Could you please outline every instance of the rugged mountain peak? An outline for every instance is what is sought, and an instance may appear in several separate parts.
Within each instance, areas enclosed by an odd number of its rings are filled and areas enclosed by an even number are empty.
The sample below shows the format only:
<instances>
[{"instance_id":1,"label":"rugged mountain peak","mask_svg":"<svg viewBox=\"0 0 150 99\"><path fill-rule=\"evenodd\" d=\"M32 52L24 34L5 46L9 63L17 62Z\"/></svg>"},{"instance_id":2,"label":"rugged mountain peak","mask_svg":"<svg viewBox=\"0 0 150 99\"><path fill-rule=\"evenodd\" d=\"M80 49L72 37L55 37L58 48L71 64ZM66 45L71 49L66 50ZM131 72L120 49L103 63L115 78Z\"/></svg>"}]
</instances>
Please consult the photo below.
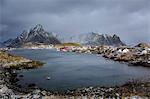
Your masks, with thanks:
<instances>
[{"instance_id":1,"label":"rugged mountain peak","mask_svg":"<svg viewBox=\"0 0 150 99\"><path fill-rule=\"evenodd\" d=\"M105 34L105 37L113 37L111 35L107 34ZM103 35L103 34L102 33L102 35Z\"/></svg>"},{"instance_id":2,"label":"rugged mountain peak","mask_svg":"<svg viewBox=\"0 0 150 99\"><path fill-rule=\"evenodd\" d=\"M119 35L118 37L115 33L113 36L114 39L119 39Z\"/></svg>"},{"instance_id":3,"label":"rugged mountain peak","mask_svg":"<svg viewBox=\"0 0 150 99\"><path fill-rule=\"evenodd\" d=\"M42 28L44 27L40 24L37 24L36 26L28 31L24 30L21 35L20 35L16 38L10 41L10 44L7 46L14 47L20 47L29 43L34 45L35 44L41 43L44 44L60 44L60 41L51 33L49 33Z\"/></svg>"},{"instance_id":4,"label":"rugged mountain peak","mask_svg":"<svg viewBox=\"0 0 150 99\"><path fill-rule=\"evenodd\" d=\"M44 31L43 26L41 24L37 24L33 29L30 30L36 32L40 32Z\"/></svg>"},{"instance_id":5,"label":"rugged mountain peak","mask_svg":"<svg viewBox=\"0 0 150 99\"><path fill-rule=\"evenodd\" d=\"M83 44L84 45L99 45L97 46L102 45L111 45L115 46L124 45L124 44L120 39L120 37L115 34L113 35L105 34L101 34L93 32L89 33L83 34L76 36L78 37L73 36L75 37L71 37L71 41Z\"/></svg>"}]
</instances>

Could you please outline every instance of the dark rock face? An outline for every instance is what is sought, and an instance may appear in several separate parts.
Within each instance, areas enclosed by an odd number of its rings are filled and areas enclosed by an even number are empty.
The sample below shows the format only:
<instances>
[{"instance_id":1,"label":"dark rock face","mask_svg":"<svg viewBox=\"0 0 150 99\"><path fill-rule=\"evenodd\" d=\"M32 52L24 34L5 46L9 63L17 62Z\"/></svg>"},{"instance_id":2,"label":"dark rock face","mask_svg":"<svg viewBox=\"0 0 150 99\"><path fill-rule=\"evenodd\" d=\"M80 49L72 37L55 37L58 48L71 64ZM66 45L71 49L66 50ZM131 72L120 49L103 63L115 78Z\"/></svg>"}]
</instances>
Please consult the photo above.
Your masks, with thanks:
<instances>
[{"instance_id":1,"label":"dark rock face","mask_svg":"<svg viewBox=\"0 0 150 99\"><path fill-rule=\"evenodd\" d=\"M6 45L10 47L20 47L28 43L35 44L39 43L46 44L60 44L60 41L51 33L46 32L43 28L42 25L39 24L37 25L33 28L28 31L23 31L23 33L21 35L14 39L10 39L10 40L4 42L5 44Z\"/></svg>"},{"instance_id":2,"label":"dark rock face","mask_svg":"<svg viewBox=\"0 0 150 99\"><path fill-rule=\"evenodd\" d=\"M134 47L146 48L150 48L150 45L146 43L140 43Z\"/></svg>"},{"instance_id":3,"label":"dark rock face","mask_svg":"<svg viewBox=\"0 0 150 99\"><path fill-rule=\"evenodd\" d=\"M1 43L2 45L9 46L13 40L14 39L8 39L8 40Z\"/></svg>"},{"instance_id":4,"label":"dark rock face","mask_svg":"<svg viewBox=\"0 0 150 99\"><path fill-rule=\"evenodd\" d=\"M106 35L103 34L101 35L97 33L89 33L87 34L83 34L79 35L76 37L71 37L71 40L69 41L80 43L84 45L113 45L114 46L125 45L115 33L113 36L109 35L106 34Z\"/></svg>"}]
</instances>

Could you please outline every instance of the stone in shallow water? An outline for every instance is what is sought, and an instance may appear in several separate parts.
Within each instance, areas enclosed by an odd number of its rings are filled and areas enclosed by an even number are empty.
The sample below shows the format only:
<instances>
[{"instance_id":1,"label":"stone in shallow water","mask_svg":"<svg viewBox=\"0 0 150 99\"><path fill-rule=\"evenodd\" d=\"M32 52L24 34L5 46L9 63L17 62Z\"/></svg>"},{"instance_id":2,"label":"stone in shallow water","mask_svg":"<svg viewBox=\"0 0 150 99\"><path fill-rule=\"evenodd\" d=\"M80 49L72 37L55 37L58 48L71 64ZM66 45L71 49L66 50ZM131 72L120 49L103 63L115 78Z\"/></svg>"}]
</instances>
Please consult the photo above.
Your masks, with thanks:
<instances>
[{"instance_id":1,"label":"stone in shallow water","mask_svg":"<svg viewBox=\"0 0 150 99\"><path fill-rule=\"evenodd\" d=\"M19 75L19 77L25 77L23 75Z\"/></svg>"},{"instance_id":2,"label":"stone in shallow water","mask_svg":"<svg viewBox=\"0 0 150 99\"><path fill-rule=\"evenodd\" d=\"M35 87L37 85L33 83L32 83L27 86L29 87Z\"/></svg>"}]
</instances>

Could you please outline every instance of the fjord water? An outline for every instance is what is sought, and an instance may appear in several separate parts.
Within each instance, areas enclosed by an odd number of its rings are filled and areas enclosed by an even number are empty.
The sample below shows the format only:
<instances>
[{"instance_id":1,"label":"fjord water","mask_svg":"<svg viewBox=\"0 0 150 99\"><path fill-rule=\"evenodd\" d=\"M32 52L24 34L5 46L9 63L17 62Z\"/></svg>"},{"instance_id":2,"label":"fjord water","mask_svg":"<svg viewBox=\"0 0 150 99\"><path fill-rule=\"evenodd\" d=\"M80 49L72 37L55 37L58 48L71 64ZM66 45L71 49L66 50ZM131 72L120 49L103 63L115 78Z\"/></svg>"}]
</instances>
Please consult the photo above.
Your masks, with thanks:
<instances>
[{"instance_id":1,"label":"fjord water","mask_svg":"<svg viewBox=\"0 0 150 99\"><path fill-rule=\"evenodd\" d=\"M14 50L10 52L16 55L20 55L30 59L39 60L45 62L44 66L40 68L36 69L28 70L23 70L19 71L19 75L24 75L24 77L23 78L19 78L20 81L18 83L25 87L29 84L33 83L42 88L49 90L58 90L56 91L71 89L82 87L94 86L105 86L105 87L123 84L132 79L144 79L150 76L150 70L149 68L128 66L128 65L113 61L104 59L104 58L95 54L83 54L67 52L58 52L54 50L45 50L47 49L35 50L24 49L20 50ZM50 77L50 80L47 80L46 77Z\"/></svg>"}]
</instances>

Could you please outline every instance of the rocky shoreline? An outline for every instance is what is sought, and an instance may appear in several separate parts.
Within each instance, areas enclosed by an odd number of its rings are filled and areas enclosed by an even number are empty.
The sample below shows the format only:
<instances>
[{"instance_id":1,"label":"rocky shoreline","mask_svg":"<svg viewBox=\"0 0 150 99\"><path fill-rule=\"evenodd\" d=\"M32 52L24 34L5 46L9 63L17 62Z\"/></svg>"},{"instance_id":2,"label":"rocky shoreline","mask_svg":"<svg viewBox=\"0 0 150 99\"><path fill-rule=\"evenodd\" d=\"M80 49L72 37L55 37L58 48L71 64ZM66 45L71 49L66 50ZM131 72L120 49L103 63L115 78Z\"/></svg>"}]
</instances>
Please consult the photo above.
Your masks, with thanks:
<instances>
[{"instance_id":1,"label":"rocky shoreline","mask_svg":"<svg viewBox=\"0 0 150 99\"><path fill-rule=\"evenodd\" d=\"M16 60L18 61L27 60L24 58L19 56L15 56L8 54L5 52L1 52L1 54L3 54L7 56L9 56L9 58L4 57L2 58L1 56L0 73L0 98L5 99L21 99L19 98L28 99L71 99L69 98L73 99L80 98L78 99L101 98L135 98L143 98L148 99L150 96L150 79L148 79L145 81L138 81L134 80L125 84L121 86L111 87L92 87L80 88L72 90L68 90L62 93L60 92L53 92L38 88L39 87L31 83L26 89L17 84L18 78L17 80L17 76L16 69L29 69L38 68L36 67L40 64L38 62L33 64L30 63L32 63L33 60L28 61L24 61L22 62L23 64L22 66L21 63L17 62L20 65L15 65L15 69L13 64L5 65L7 63L15 59L15 60L19 58L21 60ZM115 60L114 56L113 57L110 57L110 52L111 54L112 49L109 48L105 49L104 45L103 47L92 47L87 50L80 49L80 50L76 48L70 50L68 50L73 52L96 53L103 54L104 58L105 56L108 58ZM130 61L124 60L122 61L128 62ZM27 68L24 66L28 66L31 68ZM104 48L103 50L100 50L100 48ZM116 52L114 51L113 51L114 54ZM148 57L149 59L149 55L148 53ZM26 62L26 65L25 65L24 64ZM40 63L41 65L43 64L41 63ZM27 65L28 64L30 64L31 65ZM21 65L21 68L19 66ZM13 68L10 67L13 66ZM130 54L125 54L128 55ZM5 62L4 60L5 58Z\"/></svg>"},{"instance_id":2,"label":"rocky shoreline","mask_svg":"<svg viewBox=\"0 0 150 99\"><path fill-rule=\"evenodd\" d=\"M26 89L25 89L15 83L19 80L16 78L17 74L14 69L5 69L1 68L0 71L0 98L5 99L43 99L75 99L77 98L81 99L85 98L86 99L93 98L91 99L98 98L136 98L143 98L148 99L150 96L150 81L143 82L139 81L132 81L125 84L121 86L111 87L92 87L80 88L73 90L68 90L62 93L60 92L55 92L47 91L43 89L41 89L36 86L30 86L30 87Z\"/></svg>"},{"instance_id":3,"label":"rocky shoreline","mask_svg":"<svg viewBox=\"0 0 150 99\"><path fill-rule=\"evenodd\" d=\"M68 52L85 53L96 54L101 55L105 58L120 62L124 62L128 64L129 65L135 66L139 66L150 67L150 47L149 45L144 43L141 43L139 44L134 47L123 46L117 47L104 45L100 46L89 46L73 47L75 46L70 47L66 46L59 48L57 48L59 52L60 51Z\"/></svg>"},{"instance_id":4,"label":"rocky shoreline","mask_svg":"<svg viewBox=\"0 0 150 99\"><path fill-rule=\"evenodd\" d=\"M29 59L19 56L15 56L8 53L4 51L0 51L0 66L4 68L13 69L28 69L37 68L43 65L45 63L42 63L42 62Z\"/></svg>"}]
</instances>

